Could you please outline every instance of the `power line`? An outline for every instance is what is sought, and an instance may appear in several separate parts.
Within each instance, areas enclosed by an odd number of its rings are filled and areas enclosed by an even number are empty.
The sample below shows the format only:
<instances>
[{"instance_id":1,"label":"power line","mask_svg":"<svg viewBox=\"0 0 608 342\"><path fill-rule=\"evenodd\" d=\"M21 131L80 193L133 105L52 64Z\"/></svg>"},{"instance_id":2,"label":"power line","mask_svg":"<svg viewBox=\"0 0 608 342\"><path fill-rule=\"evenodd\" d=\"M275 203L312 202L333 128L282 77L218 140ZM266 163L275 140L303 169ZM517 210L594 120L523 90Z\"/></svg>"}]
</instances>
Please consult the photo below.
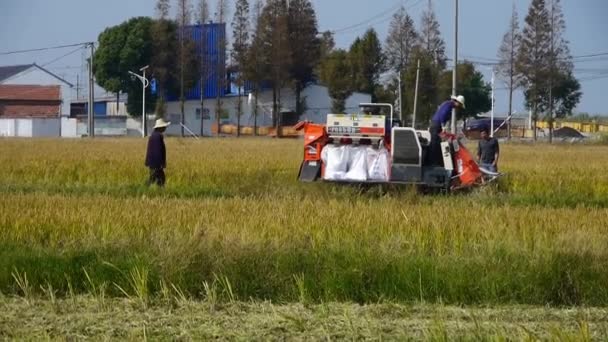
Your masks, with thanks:
<instances>
[{"instance_id":1,"label":"power line","mask_svg":"<svg viewBox=\"0 0 608 342\"><path fill-rule=\"evenodd\" d=\"M69 52L61 56L54 59L53 60L42 65L42 67L45 67L58 61L75 53L79 51L84 48L81 46L76 49Z\"/></svg>"},{"instance_id":2,"label":"power line","mask_svg":"<svg viewBox=\"0 0 608 342\"><path fill-rule=\"evenodd\" d=\"M378 14L359 23L339 29L331 30L331 32L335 34L350 30L357 27L366 25L377 18L385 16L386 14L395 10L401 7L401 3L397 3L399 4L392 6L386 10Z\"/></svg>"},{"instance_id":3,"label":"power line","mask_svg":"<svg viewBox=\"0 0 608 342\"><path fill-rule=\"evenodd\" d=\"M374 26L385 22L393 16L391 12L401 8L402 7L406 11L415 7L420 4L424 0L418 0L413 4L407 7L403 7L403 2L390 8L362 22L346 27L339 29L334 30L330 30L334 35L341 34L352 33L367 27ZM410 1L406 0L404 1Z\"/></svg>"},{"instance_id":4,"label":"power line","mask_svg":"<svg viewBox=\"0 0 608 342\"><path fill-rule=\"evenodd\" d=\"M580 58L601 57L599 56L608 56L608 52L603 52L601 53L596 53L584 55L574 56L572 56L573 59Z\"/></svg>"},{"instance_id":5,"label":"power line","mask_svg":"<svg viewBox=\"0 0 608 342\"><path fill-rule=\"evenodd\" d=\"M73 47L86 45L93 44L93 42L85 42L81 43L74 44L55 46L42 48L38 48L25 50L18 50L5 52L1 52L0 55L7 55L24 53L45 51L59 49Z\"/></svg>"}]
</instances>

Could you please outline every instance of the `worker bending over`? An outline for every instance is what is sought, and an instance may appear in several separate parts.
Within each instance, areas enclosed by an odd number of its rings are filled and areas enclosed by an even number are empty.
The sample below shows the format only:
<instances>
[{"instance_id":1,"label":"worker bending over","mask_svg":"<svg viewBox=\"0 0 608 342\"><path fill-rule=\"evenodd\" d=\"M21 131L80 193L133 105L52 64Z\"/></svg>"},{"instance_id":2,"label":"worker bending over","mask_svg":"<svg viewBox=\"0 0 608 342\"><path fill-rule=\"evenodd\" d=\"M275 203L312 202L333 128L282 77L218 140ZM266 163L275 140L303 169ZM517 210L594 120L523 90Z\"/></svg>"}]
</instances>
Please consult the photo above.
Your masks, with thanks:
<instances>
[{"instance_id":1,"label":"worker bending over","mask_svg":"<svg viewBox=\"0 0 608 342\"><path fill-rule=\"evenodd\" d=\"M442 164L441 141L439 134L443 131L442 127L451 119L451 114L453 109L461 110L465 108L465 98L461 95L459 96L451 96L451 99L442 103L437 111L431 119L431 125L429 130L431 135L430 147L429 151L430 157L430 165L441 166Z\"/></svg>"}]
</instances>

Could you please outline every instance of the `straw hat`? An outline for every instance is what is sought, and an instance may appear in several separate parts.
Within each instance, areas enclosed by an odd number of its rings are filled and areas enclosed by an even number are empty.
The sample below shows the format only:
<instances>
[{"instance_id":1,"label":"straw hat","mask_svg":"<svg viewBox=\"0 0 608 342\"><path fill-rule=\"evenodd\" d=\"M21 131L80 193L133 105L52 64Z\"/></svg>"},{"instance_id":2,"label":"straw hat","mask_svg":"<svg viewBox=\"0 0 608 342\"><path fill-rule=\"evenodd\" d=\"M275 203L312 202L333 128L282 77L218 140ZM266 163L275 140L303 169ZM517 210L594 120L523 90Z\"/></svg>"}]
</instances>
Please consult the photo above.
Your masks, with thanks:
<instances>
[{"instance_id":1,"label":"straw hat","mask_svg":"<svg viewBox=\"0 0 608 342\"><path fill-rule=\"evenodd\" d=\"M464 96L460 95L458 96L451 96L451 99L456 101L460 103L464 109L465 107L466 109L465 105L465 100Z\"/></svg>"},{"instance_id":2,"label":"straw hat","mask_svg":"<svg viewBox=\"0 0 608 342\"><path fill-rule=\"evenodd\" d=\"M166 127L170 125L170 122L163 121L165 120L161 118L159 119L157 119L155 123L154 129L158 128L162 128Z\"/></svg>"}]
</instances>

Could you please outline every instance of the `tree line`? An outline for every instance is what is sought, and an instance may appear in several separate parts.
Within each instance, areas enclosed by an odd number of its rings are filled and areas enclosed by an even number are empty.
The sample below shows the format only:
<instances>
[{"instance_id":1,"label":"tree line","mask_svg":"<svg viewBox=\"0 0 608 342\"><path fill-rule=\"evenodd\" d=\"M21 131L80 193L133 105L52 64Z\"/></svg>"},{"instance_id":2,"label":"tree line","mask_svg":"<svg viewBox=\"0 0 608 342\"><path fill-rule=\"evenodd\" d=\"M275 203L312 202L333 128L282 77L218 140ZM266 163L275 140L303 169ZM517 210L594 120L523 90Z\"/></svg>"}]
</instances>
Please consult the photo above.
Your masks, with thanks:
<instances>
[{"instance_id":1,"label":"tree line","mask_svg":"<svg viewBox=\"0 0 608 342\"><path fill-rule=\"evenodd\" d=\"M574 75L573 59L569 51L568 42L564 37L566 27L560 0L532 0L525 20L523 29L520 29L517 11L514 5L508 30L504 35L497 54L499 61L495 68L498 73L504 81L509 91L509 113L512 113L512 96L514 91L519 88L523 89L526 108L531 110L535 127L538 119L546 119L549 123L549 140L553 138L553 124L555 119L572 115L572 111L579 102L582 95L579 82ZM534 130L534 139L536 139L536 130Z\"/></svg>"},{"instance_id":2,"label":"tree line","mask_svg":"<svg viewBox=\"0 0 608 342\"><path fill-rule=\"evenodd\" d=\"M402 118L407 124L414 111L414 90L418 73L417 121L426 124L440 103L451 95L452 82L444 42L431 0L423 11L418 28L403 6L393 15L386 40L382 42L374 29L369 29L346 49L336 48L332 31L319 33L315 10L309 0L255 0L251 6L249 0L217 0L213 16L208 0L198 0L195 8L192 0L157 0L155 18L134 18L100 33L94 73L99 84L108 91L129 94L128 110L132 114L141 116L141 84L125 77L127 70L137 70L148 63L158 85L158 94L147 108L158 116L165 116L165 93L178 94L183 123L185 93L199 81L203 87L209 76L216 75L218 89L226 86L226 72L233 74L240 96L247 81L256 101L252 107L254 120L257 126L258 96L262 88L272 88L272 113L280 113L283 89L292 88L296 97L296 112L300 115L306 111L306 99L302 97L302 90L313 81L327 85L332 101L332 112L345 111L345 101L354 92L371 93L373 101L396 103ZM532 109L536 120L541 113L554 113L550 118L568 115L580 99L580 87L572 72L572 61L563 34L565 26L559 0L533 0L523 30L519 30L517 16L515 11L498 53L499 61L494 68L512 91L523 88L527 107ZM464 61L457 64L458 92L467 98L467 109L460 117L473 116L487 111L491 108L490 87L476 67L476 62ZM189 30L192 24L208 23L212 17L217 24L231 21L231 42L223 35L215 47L210 47L203 33L197 42ZM218 124L225 112L222 99L217 93L215 116ZM243 112L242 97L238 96L236 108L238 126ZM273 124L280 128L280 115L273 115ZM177 7L174 20L169 15L172 4ZM200 97L201 116L205 105L205 96ZM217 49L220 53L207 53L206 48ZM229 62L215 56L228 56Z\"/></svg>"}]
</instances>

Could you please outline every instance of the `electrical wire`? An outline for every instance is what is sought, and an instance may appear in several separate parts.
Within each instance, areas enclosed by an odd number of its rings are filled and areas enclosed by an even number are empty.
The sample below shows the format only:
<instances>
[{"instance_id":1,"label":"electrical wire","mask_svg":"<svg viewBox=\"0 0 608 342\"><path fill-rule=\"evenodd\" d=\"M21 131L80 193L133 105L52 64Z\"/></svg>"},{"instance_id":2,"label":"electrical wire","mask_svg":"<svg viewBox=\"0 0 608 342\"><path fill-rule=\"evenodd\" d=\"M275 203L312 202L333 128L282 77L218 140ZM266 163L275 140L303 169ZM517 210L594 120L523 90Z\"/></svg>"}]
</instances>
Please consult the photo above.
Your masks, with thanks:
<instances>
[{"instance_id":1,"label":"electrical wire","mask_svg":"<svg viewBox=\"0 0 608 342\"><path fill-rule=\"evenodd\" d=\"M74 44L55 46L51 47L39 48L23 50L19 50L3 52L0 52L0 55L7 55L25 53L34 52L38 52L51 50L80 46L94 44L91 42L83 42L85 43L80 43Z\"/></svg>"}]
</instances>

